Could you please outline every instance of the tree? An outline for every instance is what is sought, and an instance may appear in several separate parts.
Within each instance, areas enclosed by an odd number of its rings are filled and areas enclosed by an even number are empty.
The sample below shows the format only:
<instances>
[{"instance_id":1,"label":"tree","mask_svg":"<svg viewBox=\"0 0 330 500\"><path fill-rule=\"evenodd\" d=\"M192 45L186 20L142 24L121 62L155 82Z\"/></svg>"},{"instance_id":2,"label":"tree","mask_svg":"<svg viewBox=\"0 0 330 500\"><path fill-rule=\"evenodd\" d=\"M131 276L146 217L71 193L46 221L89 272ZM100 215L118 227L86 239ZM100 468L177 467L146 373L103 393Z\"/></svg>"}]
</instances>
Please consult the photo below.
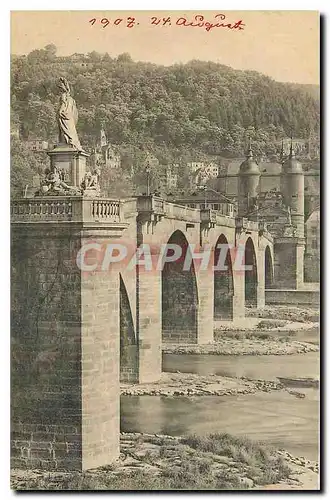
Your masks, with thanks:
<instances>
[{"instance_id":1,"label":"tree","mask_svg":"<svg viewBox=\"0 0 330 500\"><path fill-rule=\"evenodd\" d=\"M45 49L46 53L49 59L51 60L56 58L57 48L55 44L52 43L47 45L46 44Z\"/></svg>"},{"instance_id":2,"label":"tree","mask_svg":"<svg viewBox=\"0 0 330 500\"><path fill-rule=\"evenodd\" d=\"M95 51L93 51L87 54L90 61L95 62L100 62L102 59L102 55L99 53Z\"/></svg>"},{"instance_id":3,"label":"tree","mask_svg":"<svg viewBox=\"0 0 330 500\"><path fill-rule=\"evenodd\" d=\"M126 63L133 62L131 57L129 53L123 53L119 55L118 54L117 61L119 63Z\"/></svg>"},{"instance_id":4,"label":"tree","mask_svg":"<svg viewBox=\"0 0 330 500\"><path fill-rule=\"evenodd\" d=\"M38 155L28 150L23 142L12 136L11 143L11 176L10 180L11 194L12 198L18 197L22 197L24 189L26 185L31 186L33 182L33 178L36 174L43 175L46 165L47 160L42 158L42 155Z\"/></svg>"},{"instance_id":5,"label":"tree","mask_svg":"<svg viewBox=\"0 0 330 500\"><path fill-rule=\"evenodd\" d=\"M102 60L102 62L107 63L108 63L112 62L112 58L110 56L108 52L107 52L103 55Z\"/></svg>"},{"instance_id":6,"label":"tree","mask_svg":"<svg viewBox=\"0 0 330 500\"><path fill-rule=\"evenodd\" d=\"M213 155L236 157L244 154L250 137L257 152L270 154L280 139L293 133L295 137L307 140L311 134L319 135L320 116L319 101L300 86L276 82L268 77L252 71L238 71L216 63L198 61L166 67L144 62L133 62L129 54L124 53L113 59L108 55L93 51L79 62L74 58L56 58L56 47L49 43L44 49L32 51L27 57L19 56L12 57L11 72L11 104L12 120L19 128L23 138L35 137L48 139L56 133L56 110L59 92L57 86L59 76L64 75L71 84L79 115L77 130L84 148L93 148L99 137L100 129L104 129L110 142L130 151L132 167L143 176L143 168L140 164L138 149L142 144L160 160L159 175L163 176L165 163L191 161L201 157L214 161ZM153 176L158 178L158 169Z\"/></svg>"}]
</instances>

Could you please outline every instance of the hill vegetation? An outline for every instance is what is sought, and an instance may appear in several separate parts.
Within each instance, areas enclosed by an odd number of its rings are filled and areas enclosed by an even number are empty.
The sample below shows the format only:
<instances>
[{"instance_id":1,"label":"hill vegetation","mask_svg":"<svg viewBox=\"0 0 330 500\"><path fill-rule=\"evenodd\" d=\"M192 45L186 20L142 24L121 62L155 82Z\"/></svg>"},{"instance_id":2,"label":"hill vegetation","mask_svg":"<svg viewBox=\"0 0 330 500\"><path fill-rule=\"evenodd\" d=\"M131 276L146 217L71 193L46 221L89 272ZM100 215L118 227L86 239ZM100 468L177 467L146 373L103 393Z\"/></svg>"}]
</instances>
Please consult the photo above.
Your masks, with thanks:
<instances>
[{"instance_id":1,"label":"hill vegetation","mask_svg":"<svg viewBox=\"0 0 330 500\"><path fill-rule=\"evenodd\" d=\"M100 130L104 129L109 141L130 152L134 162L135 153L147 150L152 152L163 165L172 162L181 162L183 158L197 160L217 155L232 157L244 154L249 137L257 154L274 154L278 149L278 141L283 137L293 136L307 139L311 135L318 135L319 125L319 100L298 86L276 82L268 77L253 71L240 71L213 62L193 61L166 67L144 62L134 62L128 54L122 54L115 59L106 54L94 52L87 54L75 54L69 57L56 57L56 46L51 44L40 50L34 50L26 56L12 56L11 73L11 113L12 127L19 127L21 139L37 138L56 141L57 134L56 113L59 92L57 82L60 76L65 76L71 84L79 112L78 131L82 143L86 149L95 147L100 136ZM18 167L13 150L13 169Z\"/></svg>"}]
</instances>

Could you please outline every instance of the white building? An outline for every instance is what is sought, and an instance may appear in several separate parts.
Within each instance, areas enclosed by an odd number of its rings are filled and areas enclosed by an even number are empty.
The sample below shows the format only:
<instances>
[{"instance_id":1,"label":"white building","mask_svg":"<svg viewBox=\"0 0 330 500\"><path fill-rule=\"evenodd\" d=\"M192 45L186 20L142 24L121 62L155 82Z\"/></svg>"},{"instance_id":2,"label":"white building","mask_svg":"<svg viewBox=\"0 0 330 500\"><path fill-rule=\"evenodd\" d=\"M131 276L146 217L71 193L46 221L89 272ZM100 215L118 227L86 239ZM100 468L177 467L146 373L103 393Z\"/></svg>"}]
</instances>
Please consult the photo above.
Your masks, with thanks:
<instances>
[{"instance_id":1,"label":"white building","mask_svg":"<svg viewBox=\"0 0 330 500\"><path fill-rule=\"evenodd\" d=\"M193 180L193 184L197 185L204 184L208 180L212 178L217 178L219 171L219 167L216 163L212 162L191 162L187 164L189 168L192 173Z\"/></svg>"},{"instance_id":2,"label":"white building","mask_svg":"<svg viewBox=\"0 0 330 500\"><path fill-rule=\"evenodd\" d=\"M102 147L103 159L106 167L110 168L111 169L119 169L121 166L121 158L120 154L116 152L114 148L110 145L107 145Z\"/></svg>"},{"instance_id":3,"label":"white building","mask_svg":"<svg viewBox=\"0 0 330 500\"><path fill-rule=\"evenodd\" d=\"M45 151L49 149L49 145L48 141L38 140L28 140L24 142L24 143L28 150L39 152Z\"/></svg>"},{"instance_id":4,"label":"white building","mask_svg":"<svg viewBox=\"0 0 330 500\"><path fill-rule=\"evenodd\" d=\"M178 174L176 173L169 167L166 171L166 185L167 189L173 189L177 188L178 182Z\"/></svg>"}]
</instances>

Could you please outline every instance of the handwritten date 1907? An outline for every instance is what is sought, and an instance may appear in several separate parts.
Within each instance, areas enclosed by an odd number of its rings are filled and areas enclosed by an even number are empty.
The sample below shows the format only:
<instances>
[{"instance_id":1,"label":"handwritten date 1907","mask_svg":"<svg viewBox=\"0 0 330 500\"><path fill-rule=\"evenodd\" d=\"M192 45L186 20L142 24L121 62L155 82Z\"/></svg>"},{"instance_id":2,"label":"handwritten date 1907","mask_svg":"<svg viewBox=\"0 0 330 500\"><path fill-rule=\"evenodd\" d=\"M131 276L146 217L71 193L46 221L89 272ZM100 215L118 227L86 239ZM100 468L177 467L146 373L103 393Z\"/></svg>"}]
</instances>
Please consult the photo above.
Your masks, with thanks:
<instances>
[{"instance_id":1,"label":"handwritten date 1907","mask_svg":"<svg viewBox=\"0 0 330 500\"><path fill-rule=\"evenodd\" d=\"M225 14L215 14L213 21L207 21L203 15L195 15L192 21L185 17L174 18L168 17L151 17L149 20L149 24L156 26L173 26L171 25L182 27L195 27L202 28L209 32L214 28L226 28L232 30L244 30L245 25L241 19L235 22L227 22ZM110 25L117 26L121 25L130 28L140 25L135 18L130 16L126 18L118 18L111 20L108 18L99 19L95 18L89 20L90 25L101 24L104 29Z\"/></svg>"}]
</instances>

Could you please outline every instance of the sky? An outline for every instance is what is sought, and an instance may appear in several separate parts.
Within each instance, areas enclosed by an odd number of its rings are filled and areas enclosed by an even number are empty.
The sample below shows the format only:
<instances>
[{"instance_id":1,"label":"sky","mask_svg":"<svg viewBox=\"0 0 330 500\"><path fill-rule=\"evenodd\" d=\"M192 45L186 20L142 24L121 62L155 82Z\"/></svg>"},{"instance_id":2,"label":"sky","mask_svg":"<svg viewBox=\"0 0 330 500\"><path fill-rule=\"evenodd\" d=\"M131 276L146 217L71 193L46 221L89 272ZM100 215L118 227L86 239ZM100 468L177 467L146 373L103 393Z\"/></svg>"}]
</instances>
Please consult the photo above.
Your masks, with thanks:
<instances>
[{"instance_id":1,"label":"sky","mask_svg":"<svg viewBox=\"0 0 330 500\"><path fill-rule=\"evenodd\" d=\"M135 61L148 61L159 64L169 65L196 59L218 62L241 70L254 70L265 74L279 81L309 84L319 84L319 13L314 11L149 11L16 11L11 13L11 54L26 54L35 49L42 48L51 42L57 46L57 55L69 55L76 52L87 53L94 50L103 53L107 52L113 57L127 51ZM176 25L177 19L185 17L189 23L198 15L203 15L205 21L216 23L215 14L222 14L227 17L221 22L235 24L240 19L244 25L243 29L214 28L208 31L203 27L181 26ZM152 17L170 19L172 25L152 25ZM127 27L127 17L135 17L135 24L132 28ZM105 18L110 20L109 25L104 28L100 21ZM113 22L117 19L123 19L116 27ZM90 23L90 19L96 19L94 24Z\"/></svg>"}]
</instances>

